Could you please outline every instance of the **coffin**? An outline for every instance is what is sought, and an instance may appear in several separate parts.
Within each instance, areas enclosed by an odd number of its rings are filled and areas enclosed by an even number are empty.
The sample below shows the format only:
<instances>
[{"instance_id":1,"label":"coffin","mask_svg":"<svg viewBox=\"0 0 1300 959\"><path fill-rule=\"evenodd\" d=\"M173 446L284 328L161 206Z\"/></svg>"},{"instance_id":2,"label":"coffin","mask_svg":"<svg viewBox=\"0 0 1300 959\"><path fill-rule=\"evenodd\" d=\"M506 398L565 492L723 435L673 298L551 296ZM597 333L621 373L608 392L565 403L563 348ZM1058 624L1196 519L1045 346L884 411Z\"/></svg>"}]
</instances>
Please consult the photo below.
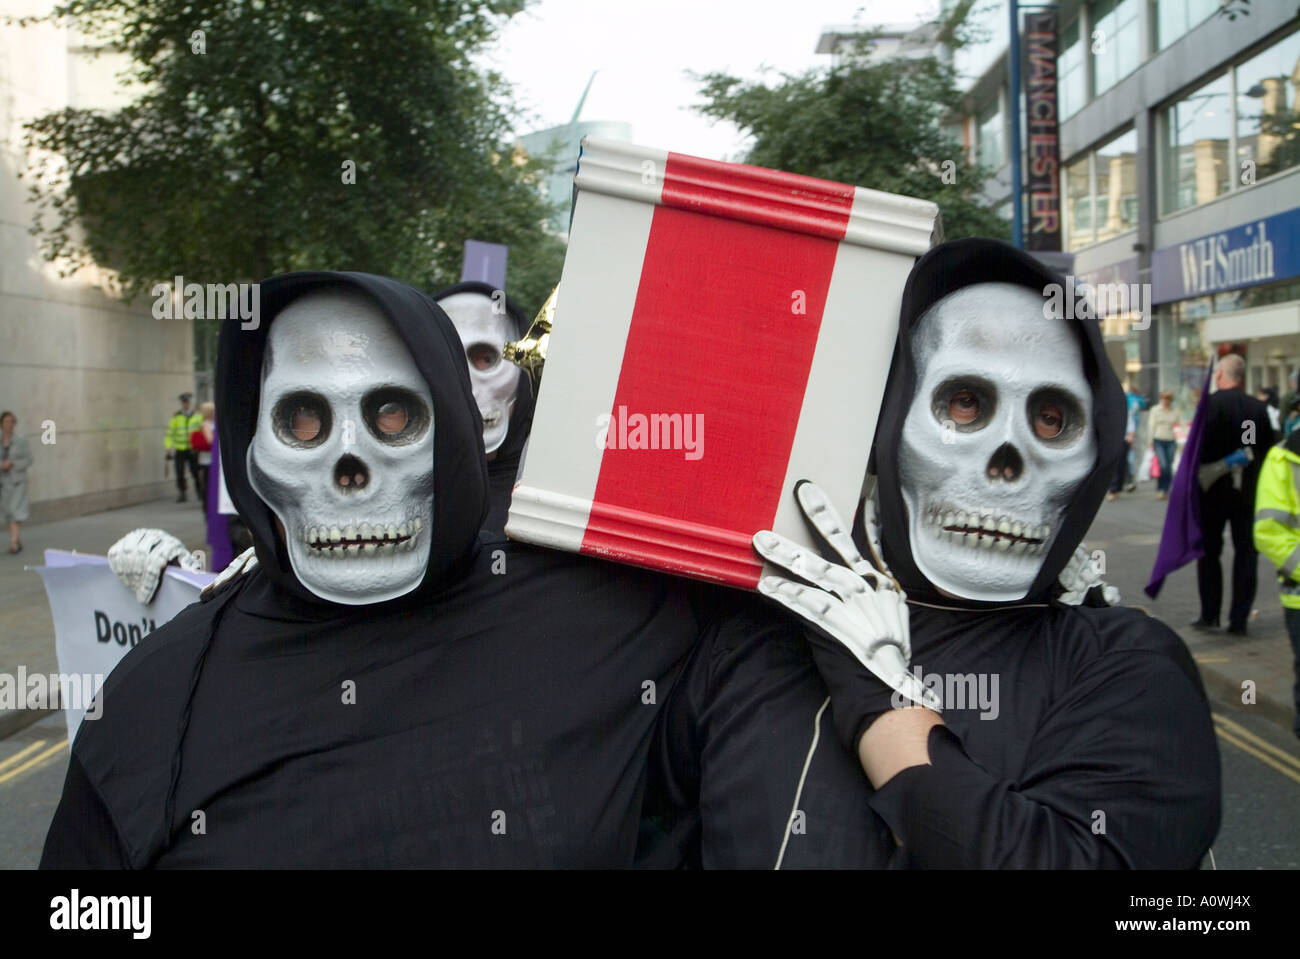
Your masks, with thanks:
<instances>
[{"instance_id":1,"label":"coffin","mask_svg":"<svg viewBox=\"0 0 1300 959\"><path fill-rule=\"evenodd\" d=\"M930 202L756 167L713 161L590 137L583 140L569 241L530 442L512 500L506 532L513 539L749 589L755 588L764 566L750 544L754 532L769 528L801 542L811 543L792 491L800 479L816 480L847 519L857 507L897 329L903 285L915 260L939 238L938 208Z\"/></svg>"}]
</instances>

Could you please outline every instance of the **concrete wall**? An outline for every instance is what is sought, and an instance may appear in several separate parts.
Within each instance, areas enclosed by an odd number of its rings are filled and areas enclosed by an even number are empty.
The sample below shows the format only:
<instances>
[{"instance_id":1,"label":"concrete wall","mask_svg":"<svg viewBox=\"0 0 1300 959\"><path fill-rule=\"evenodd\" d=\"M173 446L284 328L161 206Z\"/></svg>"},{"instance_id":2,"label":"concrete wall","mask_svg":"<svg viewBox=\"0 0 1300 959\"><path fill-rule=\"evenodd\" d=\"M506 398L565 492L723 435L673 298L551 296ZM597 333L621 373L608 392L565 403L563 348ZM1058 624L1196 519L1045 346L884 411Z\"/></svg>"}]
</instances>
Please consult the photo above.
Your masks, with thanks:
<instances>
[{"instance_id":1,"label":"concrete wall","mask_svg":"<svg viewBox=\"0 0 1300 959\"><path fill-rule=\"evenodd\" d=\"M128 306L111 294L111 277L94 268L63 279L56 265L45 263L29 230L33 217L25 183L16 176L26 166L22 123L46 112L72 106L90 108L111 106L125 100L115 75L124 63L116 54L91 58L81 38L51 24L27 27L0 25L0 408L13 410L33 446L34 464L28 478L33 522L62 518L155 498L173 487L164 477L163 434L180 392L193 389L193 333L189 322L153 320L148 296ZM41 3L0 0L0 14L18 16L45 12ZM43 422L54 423L54 443L42 444Z\"/></svg>"}]
</instances>

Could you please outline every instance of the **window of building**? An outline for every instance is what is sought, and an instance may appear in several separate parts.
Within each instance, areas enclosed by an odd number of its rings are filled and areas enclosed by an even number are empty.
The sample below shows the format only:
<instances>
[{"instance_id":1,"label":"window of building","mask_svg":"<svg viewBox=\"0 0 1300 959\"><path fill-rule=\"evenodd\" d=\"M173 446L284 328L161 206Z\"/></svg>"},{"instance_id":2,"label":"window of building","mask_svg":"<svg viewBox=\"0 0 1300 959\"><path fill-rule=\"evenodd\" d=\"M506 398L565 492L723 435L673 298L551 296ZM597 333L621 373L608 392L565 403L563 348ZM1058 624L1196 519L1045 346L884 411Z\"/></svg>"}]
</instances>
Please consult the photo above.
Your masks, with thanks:
<instances>
[{"instance_id":1,"label":"window of building","mask_svg":"<svg viewBox=\"0 0 1300 959\"><path fill-rule=\"evenodd\" d=\"M1223 313L1291 302L1300 298L1300 280L1291 279L1269 284L1262 284L1216 294L1212 296L1213 313Z\"/></svg>"},{"instance_id":2,"label":"window of building","mask_svg":"<svg viewBox=\"0 0 1300 959\"><path fill-rule=\"evenodd\" d=\"M1066 251L1073 251L1094 242L1093 209L1090 178L1091 158L1090 152L1063 167L1063 177L1062 194L1065 198L1064 242Z\"/></svg>"},{"instance_id":3,"label":"window of building","mask_svg":"<svg viewBox=\"0 0 1300 959\"><path fill-rule=\"evenodd\" d=\"M1141 61L1139 10L1139 0L1097 0L1092 7L1090 49L1093 65L1093 96L1099 95L1138 67Z\"/></svg>"},{"instance_id":4,"label":"window of building","mask_svg":"<svg viewBox=\"0 0 1300 959\"><path fill-rule=\"evenodd\" d=\"M1236 105L1237 161L1235 173L1243 185L1249 185L1257 180L1300 164L1300 114L1297 102L1297 89L1300 85L1300 31L1293 34L1236 68Z\"/></svg>"},{"instance_id":5,"label":"window of building","mask_svg":"<svg viewBox=\"0 0 1300 959\"><path fill-rule=\"evenodd\" d=\"M1078 17L1076 17L1065 26L1060 35L1060 52L1057 63L1058 85L1058 109L1060 118L1064 120L1082 108L1085 100L1083 59L1085 47L1080 36Z\"/></svg>"},{"instance_id":6,"label":"window of building","mask_svg":"<svg viewBox=\"0 0 1300 959\"><path fill-rule=\"evenodd\" d=\"M1187 316L1178 302L1159 307L1156 327L1159 344L1157 352L1159 368L1158 381L1160 389L1172 389L1175 394L1173 405L1179 411L1181 423L1187 424L1191 420L1206 376L1209 354L1200 337L1200 320Z\"/></svg>"},{"instance_id":7,"label":"window of building","mask_svg":"<svg viewBox=\"0 0 1300 959\"><path fill-rule=\"evenodd\" d=\"M1230 78L1226 74L1211 81L1162 112L1160 125L1161 181L1161 211L1167 214L1208 201L1227 192L1233 175L1228 156L1231 120Z\"/></svg>"},{"instance_id":8,"label":"window of building","mask_svg":"<svg viewBox=\"0 0 1300 959\"><path fill-rule=\"evenodd\" d=\"M1137 227L1137 131L1131 130L1112 140L1095 151L1096 172L1095 176L1096 188L1095 204L1097 227L1096 240L1101 241Z\"/></svg>"},{"instance_id":9,"label":"window of building","mask_svg":"<svg viewBox=\"0 0 1300 959\"><path fill-rule=\"evenodd\" d=\"M993 169L999 168L1004 164L1003 131L1003 118L999 102L995 101L978 114L978 159L981 164Z\"/></svg>"},{"instance_id":10,"label":"window of building","mask_svg":"<svg viewBox=\"0 0 1300 959\"><path fill-rule=\"evenodd\" d=\"M1156 44L1159 51L1164 49L1212 15L1219 7L1219 0L1156 0L1155 7Z\"/></svg>"},{"instance_id":11,"label":"window of building","mask_svg":"<svg viewBox=\"0 0 1300 959\"><path fill-rule=\"evenodd\" d=\"M1062 193L1066 200L1065 250L1072 251L1138 228L1137 164L1137 131L1128 130L1092 151L1078 157L1063 168Z\"/></svg>"}]
</instances>

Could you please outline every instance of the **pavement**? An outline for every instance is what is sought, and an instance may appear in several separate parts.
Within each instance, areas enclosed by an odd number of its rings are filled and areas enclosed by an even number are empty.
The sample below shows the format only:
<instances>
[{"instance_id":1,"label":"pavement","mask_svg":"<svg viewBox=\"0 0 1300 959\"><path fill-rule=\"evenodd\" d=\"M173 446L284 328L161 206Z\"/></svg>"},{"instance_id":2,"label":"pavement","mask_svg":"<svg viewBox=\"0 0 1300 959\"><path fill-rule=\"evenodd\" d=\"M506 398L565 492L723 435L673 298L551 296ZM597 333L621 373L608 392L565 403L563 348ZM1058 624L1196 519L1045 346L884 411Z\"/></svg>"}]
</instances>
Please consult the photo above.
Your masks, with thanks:
<instances>
[{"instance_id":1,"label":"pavement","mask_svg":"<svg viewBox=\"0 0 1300 959\"><path fill-rule=\"evenodd\" d=\"M24 524L22 530L23 552L12 555L7 553L7 539L0 553L0 674L15 675L20 664L25 666L28 674L57 672L53 627L48 601L40 575L24 568L44 565L44 549L51 548L103 555L114 542L137 527L159 527L175 535L190 549L205 549L206 530L201 507L191 496L185 504L174 503L174 497L43 524ZM0 739L41 718L44 711L24 710L0 710Z\"/></svg>"},{"instance_id":2,"label":"pavement","mask_svg":"<svg viewBox=\"0 0 1300 959\"><path fill-rule=\"evenodd\" d=\"M1137 491L1103 504L1084 542L1090 551L1101 550L1105 561L1104 580L1120 589L1123 604L1139 606L1174 629L1191 650L1209 695L1292 731L1295 712L1292 690L1295 677L1295 659L1285 628L1275 569L1262 555L1258 561L1258 587L1246 637L1231 636L1222 630L1206 633L1189 626L1201 614L1194 562L1168 577L1156 599L1150 599L1142 590L1148 581L1162 531L1167 501L1155 500L1154 483L1141 483ZM1221 559L1225 575L1223 623L1230 598L1232 551L1229 537Z\"/></svg>"},{"instance_id":3,"label":"pavement","mask_svg":"<svg viewBox=\"0 0 1300 959\"><path fill-rule=\"evenodd\" d=\"M1259 585L1247 637L1201 633L1188 625L1200 615L1194 563L1169 576L1157 600L1148 599L1142 590L1148 580L1164 520L1166 502L1155 500L1154 483L1141 483L1138 491L1104 503L1085 540L1088 549L1102 551L1105 581L1119 588L1124 604L1140 606L1173 628L1190 648L1210 694L1291 731L1295 710L1292 698L1294 658L1285 629L1273 567L1265 558L1259 558ZM50 523L24 525L24 552L15 556L0 554L0 673L14 674L20 663L31 673L57 671L52 623L41 577L23 567L41 565L45 547L102 554L121 536L139 526L156 526L171 532L191 548L203 548L205 533L201 508L192 500L182 505L166 499ZM42 717L38 711L0 711L0 739ZM1225 576L1231 567L1231 545L1224 552Z\"/></svg>"}]
</instances>

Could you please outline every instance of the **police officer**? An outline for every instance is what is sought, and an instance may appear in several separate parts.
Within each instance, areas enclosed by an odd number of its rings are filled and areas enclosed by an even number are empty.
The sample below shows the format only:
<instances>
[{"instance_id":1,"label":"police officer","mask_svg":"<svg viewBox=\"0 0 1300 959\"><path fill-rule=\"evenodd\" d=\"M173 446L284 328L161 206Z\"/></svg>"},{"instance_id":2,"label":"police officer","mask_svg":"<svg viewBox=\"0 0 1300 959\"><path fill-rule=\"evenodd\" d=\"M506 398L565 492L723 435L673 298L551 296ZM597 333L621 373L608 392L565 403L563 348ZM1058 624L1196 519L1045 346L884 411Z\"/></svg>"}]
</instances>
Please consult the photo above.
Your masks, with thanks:
<instances>
[{"instance_id":1,"label":"police officer","mask_svg":"<svg viewBox=\"0 0 1300 959\"><path fill-rule=\"evenodd\" d=\"M185 472L188 468L194 480L197 497L202 503L205 491L200 486L197 457L191 445L190 434L202 427L202 417L191 407L192 393L186 392L179 395L181 407L170 419L164 441L167 459L174 460L177 486L179 492L177 503L186 502L186 491Z\"/></svg>"}]
</instances>

